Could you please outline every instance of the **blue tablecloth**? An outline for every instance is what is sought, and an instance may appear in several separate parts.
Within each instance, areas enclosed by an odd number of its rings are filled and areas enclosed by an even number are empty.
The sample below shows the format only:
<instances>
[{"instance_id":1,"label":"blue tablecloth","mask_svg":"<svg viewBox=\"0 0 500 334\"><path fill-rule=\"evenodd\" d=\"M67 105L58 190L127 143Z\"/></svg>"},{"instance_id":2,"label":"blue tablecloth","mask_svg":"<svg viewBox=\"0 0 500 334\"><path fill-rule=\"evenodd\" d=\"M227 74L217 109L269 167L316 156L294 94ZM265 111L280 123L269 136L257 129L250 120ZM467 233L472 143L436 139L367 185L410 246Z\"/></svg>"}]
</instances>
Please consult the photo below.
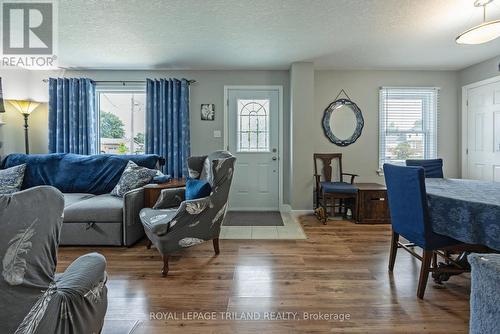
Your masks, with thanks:
<instances>
[{"instance_id":1,"label":"blue tablecloth","mask_svg":"<svg viewBox=\"0 0 500 334\"><path fill-rule=\"evenodd\" d=\"M496 250L500 251L500 183L471 180L453 179L426 179L426 185L430 216L433 232L444 235L466 243L484 245Z\"/></svg>"}]
</instances>

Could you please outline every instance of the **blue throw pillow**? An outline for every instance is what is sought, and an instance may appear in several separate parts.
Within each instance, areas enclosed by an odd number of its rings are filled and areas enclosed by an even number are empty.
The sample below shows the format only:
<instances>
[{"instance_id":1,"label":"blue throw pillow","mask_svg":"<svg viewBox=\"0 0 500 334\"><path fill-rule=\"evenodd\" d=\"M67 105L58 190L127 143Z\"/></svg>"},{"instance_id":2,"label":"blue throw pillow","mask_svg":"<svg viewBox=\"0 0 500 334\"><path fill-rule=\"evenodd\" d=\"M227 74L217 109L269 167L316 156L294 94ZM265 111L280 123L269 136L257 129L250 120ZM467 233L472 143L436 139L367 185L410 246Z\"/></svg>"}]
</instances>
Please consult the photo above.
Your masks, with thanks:
<instances>
[{"instance_id":1,"label":"blue throw pillow","mask_svg":"<svg viewBox=\"0 0 500 334\"><path fill-rule=\"evenodd\" d=\"M157 175L153 178L152 183L159 184L166 183L173 179L172 178L170 175Z\"/></svg>"},{"instance_id":2,"label":"blue throw pillow","mask_svg":"<svg viewBox=\"0 0 500 334\"><path fill-rule=\"evenodd\" d=\"M205 180L194 179L188 178L186 182L186 186L185 195L186 200L191 200L205 197L210 195L211 191L211 187L209 182Z\"/></svg>"}]
</instances>

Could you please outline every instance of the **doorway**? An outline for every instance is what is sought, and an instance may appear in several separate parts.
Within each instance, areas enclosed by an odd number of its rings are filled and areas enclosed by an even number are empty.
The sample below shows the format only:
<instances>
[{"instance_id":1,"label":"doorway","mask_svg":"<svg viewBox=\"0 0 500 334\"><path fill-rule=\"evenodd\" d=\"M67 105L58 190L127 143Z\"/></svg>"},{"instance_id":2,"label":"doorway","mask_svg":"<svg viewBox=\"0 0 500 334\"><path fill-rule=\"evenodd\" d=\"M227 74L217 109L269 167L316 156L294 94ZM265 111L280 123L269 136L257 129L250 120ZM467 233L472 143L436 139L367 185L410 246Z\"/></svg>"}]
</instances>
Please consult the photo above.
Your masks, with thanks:
<instances>
[{"instance_id":1,"label":"doorway","mask_svg":"<svg viewBox=\"0 0 500 334\"><path fill-rule=\"evenodd\" d=\"M235 155L237 159L229 203L229 211L279 211L282 201L282 161L280 157L282 150L282 102L283 98L281 86L225 86L225 99L226 103L224 123L224 145L226 149Z\"/></svg>"},{"instance_id":2,"label":"doorway","mask_svg":"<svg viewBox=\"0 0 500 334\"><path fill-rule=\"evenodd\" d=\"M489 181L500 182L500 77L496 77L463 87L462 94L463 98L462 133L462 177L465 178Z\"/></svg>"}]
</instances>

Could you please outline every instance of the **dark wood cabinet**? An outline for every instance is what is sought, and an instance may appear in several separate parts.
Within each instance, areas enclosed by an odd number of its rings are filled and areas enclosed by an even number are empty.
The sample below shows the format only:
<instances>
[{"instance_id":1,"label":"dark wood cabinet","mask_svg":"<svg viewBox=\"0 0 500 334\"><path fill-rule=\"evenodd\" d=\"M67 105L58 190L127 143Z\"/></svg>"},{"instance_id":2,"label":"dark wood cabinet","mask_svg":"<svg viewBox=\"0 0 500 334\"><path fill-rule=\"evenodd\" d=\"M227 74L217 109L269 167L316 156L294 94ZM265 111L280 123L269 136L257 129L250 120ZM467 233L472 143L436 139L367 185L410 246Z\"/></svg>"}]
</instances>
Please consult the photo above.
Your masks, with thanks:
<instances>
[{"instance_id":1,"label":"dark wood cabinet","mask_svg":"<svg viewBox=\"0 0 500 334\"><path fill-rule=\"evenodd\" d=\"M357 203L356 222L361 223L375 224L382 223L390 223L390 215L388 206L386 186L374 183L357 183L358 191Z\"/></svg>"}]
</instances>

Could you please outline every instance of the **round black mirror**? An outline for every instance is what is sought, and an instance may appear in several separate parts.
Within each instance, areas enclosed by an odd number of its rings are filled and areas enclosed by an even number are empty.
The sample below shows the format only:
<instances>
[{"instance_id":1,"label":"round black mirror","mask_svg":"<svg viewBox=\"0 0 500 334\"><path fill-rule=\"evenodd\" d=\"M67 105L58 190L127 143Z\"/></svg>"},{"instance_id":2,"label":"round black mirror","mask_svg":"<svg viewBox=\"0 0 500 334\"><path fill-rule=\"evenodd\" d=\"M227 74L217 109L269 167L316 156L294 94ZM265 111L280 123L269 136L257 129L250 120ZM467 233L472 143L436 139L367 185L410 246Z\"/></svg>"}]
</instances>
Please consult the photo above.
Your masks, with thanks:
<instances>
[{"instance_id":1,"label":"round black mirror","mask_svg":"<svg viewBox=\"0 0 500 334\"><path fill-rule=\"evenodd\" d=\"M364 120L360 109L355 103L348 99L338 99L333 102L325 109L322 123L325 134L331 142L339 146L347 146L355 142L361 135L364 124Z\"/></svg>"}]
</instances>

